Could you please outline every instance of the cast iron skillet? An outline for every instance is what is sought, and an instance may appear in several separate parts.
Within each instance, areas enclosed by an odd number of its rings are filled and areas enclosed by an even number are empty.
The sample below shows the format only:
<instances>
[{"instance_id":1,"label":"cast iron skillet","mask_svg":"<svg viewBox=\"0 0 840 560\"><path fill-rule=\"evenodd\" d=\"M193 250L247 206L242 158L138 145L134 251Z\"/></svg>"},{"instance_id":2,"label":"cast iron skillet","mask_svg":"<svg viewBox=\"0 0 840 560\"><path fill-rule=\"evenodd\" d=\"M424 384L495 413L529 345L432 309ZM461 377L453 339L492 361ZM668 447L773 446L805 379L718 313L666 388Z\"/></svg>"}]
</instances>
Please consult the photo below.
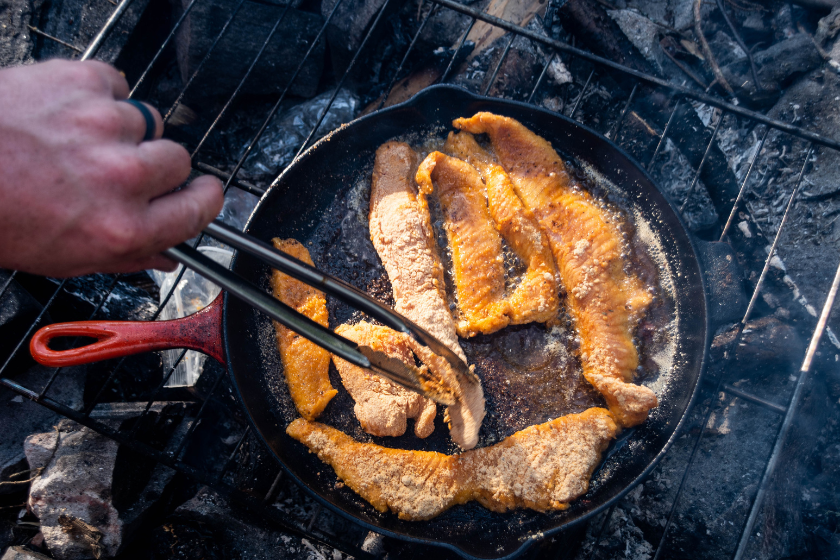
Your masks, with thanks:
<instances>
[{"instance_id":1,"label":"cast iron skillet","mask_svg":"<svg viewBox=\"0 0 840 560\"><path fill-rule=\"evenodd\" d=\"M651 230L660 243L658 266L673 278L670 297L673 308L671 367L647 382L656 390L660 403L643 425L624 432L608 450L593 477L589 491L564 511L544 514L525 509L498 515L474 503L456 507L425 523L401 521L393 514L380 514L345 486L340 488L333 470L284 432L286 427L297 415L284 384L270 320L227 294L202 312L182 320L165 323L90 322L44 327L32 341L33 356L49 366L88 362L146 350L181 347L201 350L226 364L253 427L286 470L325 505L375 531L401 539L449 548L468 558L509 558L519 555L534 542L593 516L623 496L649 472L673 441L696 394L708 344L707 302L702 273L692 241L673 206L636 162L611 141L570 119L521 103L475 96L459 88L444 85L428 88L405 103L363 117L326 136L294 162L260 201L247 224L246 233L267 241L274 237L293 237L310 244L316 265L363 288L376 274L376 259L362 243L342 244L342 236L357 231L367 216L366 200L350 200L369 183L375 149L384 142L396 138L418 144L431 135L443 139L455 118L486 111L513 117L548 140L566 158L597 171L601 182L614 184L619 196ZM341 390L321 419L358 438L367 440L352 415L352 400ZM268 290L269 268L250 256L237 254L231 268L246 279ZM97 337L100 343L58 353L46 347L50 337L82 335ZM438 418L435 432L422 448L454 452L445 428ZM375 439L390 447L421 448L415 437ZM331 327L349 319L352 311L330 303Z\"/></svg>"}]
</instances>

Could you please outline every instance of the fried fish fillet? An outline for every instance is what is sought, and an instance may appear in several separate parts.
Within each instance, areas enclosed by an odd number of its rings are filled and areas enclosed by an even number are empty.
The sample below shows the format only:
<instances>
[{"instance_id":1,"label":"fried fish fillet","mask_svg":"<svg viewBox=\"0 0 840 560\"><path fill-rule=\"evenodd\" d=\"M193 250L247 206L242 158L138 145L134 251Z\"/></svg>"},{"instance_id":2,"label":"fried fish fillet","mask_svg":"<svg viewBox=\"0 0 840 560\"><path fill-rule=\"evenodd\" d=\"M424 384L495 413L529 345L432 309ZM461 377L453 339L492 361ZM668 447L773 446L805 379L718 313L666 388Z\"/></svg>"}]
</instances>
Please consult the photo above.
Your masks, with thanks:
<instances>
[{"instance_id":1,"label":"fried fish fillet","mask_svg":"<svg viewBox=\"0 0 840 560\"><path fill-rule=\"evenodd\" d=\"M418 158L409 145L401 142L387 142L377 149L373 171L370 204L370 231L373 244L381 259L392 285L397 311L427 330L466 362L466 357L458 342L454 323L446 303L443 273L425 200L419 197L414 181ZM446 409L452 439L465 450L475 446L478 440L478 431L485 414L483 390L478 383L463 387L457 404Z\"/></svg>"},{"instance_id":2,"label":"fried fish fillet","mask_svg":"<svg viewBox=\"0 0 840 560\"><path fill-rule=\"evenodd\" d=\"M525 507L540 511L566 509L569 503L587 491L592 473L600 461L602 452L619 431L610 413L602 408L592 408L580 414L569 415L519 431L495 445L451 456L440 453L386 448L372 443L361 443L335 429L319 423L298 419L288 425L287 434L304 444L323 461L331 465L340 479L380 512L391 511L406 520L426 520L436 516L452 506L474 500L494 511L503 512L514 508Z\"/></svg>"},{"instance_id":3,"label":"fried fish fillet","mask_svg":"<svg viewBox=\"0 0 840 560\"><path fill-rule=\"evenodd\" d=\"M581 353L584 377L603 394L618 423L624 426L636 425L646 420L649 409L657 405L657 397L650 389L632 383L639 357L633 342L633 330L641 314L651 301L651 297L637 277L625 274L620 232L588 193L575 188L562 160L548 142L513 119L484 112L467 119L463 118L453 121L455 127L475 134L487 133L498 158L510 177L517 195L536 218L547 236L562 280L569 294L569 304L581 338Z\"/></svg>"},{"instance_id":4,"label":"fried fish fillet","mask_svg":"<svg viewBox=\"0 0 840 560\"><path fill-rule=\"evenodd\" d=\"M328 374L331 353L274 321L278 348L283 366L283 371L293 401L299 413L309 421L317 418L337 392L331 385ZM273 270L271 280L273 295L282 302L304 315L324 326L328 326L328 315L325 297L323 293L277 270ZM274 247L310 265L314 264L307 249L296 240L273 238Z\"/></svg>"},{"instance_id":5,"label":"fried fish fillet","mask_svg":"<svg viewBox=\"0 0 840 560\"><path fill-rule=\"evenodd\" d=\"M500 233L527 268L520 283L508 298L509 307L508 312L511 324L525 324L531 322L545 322L553 320L557 315L559 303L554 261L547 239L532 213L523 206L515 191L508 175L492 156L478 144L471 133L449 134L445 147L446 152L464 160L477 169L481 175L486 186L487 204L491 215Z\"/></svg>"},{"instance_id":6,"label":"fried fish fillet","mask_svg":"<svg viewBox=\"0 0 840 560\"><path fill-rule=\"evenodd\" d=\"M416 175L416 180L422 196L437 194L444 213L444 225L451 250L453 269L459 312L456 328L459 336L470 337L480 333L489 334L507 326L510 321L508 316L509 304L504 298L505 280L501 238L492 221L487 206L484 183L476 169L464 161L436 151L429 154L420 165Z\"/></svg>"},{"instance_id":7,"label":"fried fish fillet","mask_svg":"<svg viewBox=\"0 0 840 560\"><path fill-rule=\"evenodd\" d=\"M417 437L422 438L428 437L433 431L436 406L434 402L421 396L363 368L354 365L334 355L333 360L346 388L355 402L354 411L362 427L367 433L377 436L399 436L405 433L408 418L415 419L414 432ZM354 325L342 325L337 328L336 332L354 342L367 346L408 363L413 363L413 356L405 335L383 326L378 326L363 321Z\"/></svg>"}]
</instances>

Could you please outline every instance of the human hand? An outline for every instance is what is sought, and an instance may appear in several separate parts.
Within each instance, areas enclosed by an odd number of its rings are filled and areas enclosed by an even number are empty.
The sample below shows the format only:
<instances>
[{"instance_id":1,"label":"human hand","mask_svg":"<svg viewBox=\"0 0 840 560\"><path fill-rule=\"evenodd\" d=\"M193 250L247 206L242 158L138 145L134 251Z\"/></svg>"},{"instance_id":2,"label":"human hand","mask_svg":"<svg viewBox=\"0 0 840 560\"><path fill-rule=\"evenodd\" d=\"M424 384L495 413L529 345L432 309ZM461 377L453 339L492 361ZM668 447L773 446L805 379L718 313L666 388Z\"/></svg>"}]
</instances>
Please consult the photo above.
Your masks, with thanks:
<instances>
[{"instance_id":1,"label":"human hand","mask_svg":"<svg viewBox=\"0 0 840 560\"><path fill-rule=\"evenodd\" d=\"M52 61L34 65L0 70L0 267L59 277L99 272L127 272L149 268L174 269L174 264L159 252L198 234L222 209L223 195L220 182L212 176L200 176L179 191L171 192L188 178L191 165L188 151L172 141L160 139L164 126L159 113L149 106L157 125L155 140L141 142L146 130L145 118L137 108L118 100L128 97L128 83L112 66L99 62Z\"/></svg>"}]
</instances>

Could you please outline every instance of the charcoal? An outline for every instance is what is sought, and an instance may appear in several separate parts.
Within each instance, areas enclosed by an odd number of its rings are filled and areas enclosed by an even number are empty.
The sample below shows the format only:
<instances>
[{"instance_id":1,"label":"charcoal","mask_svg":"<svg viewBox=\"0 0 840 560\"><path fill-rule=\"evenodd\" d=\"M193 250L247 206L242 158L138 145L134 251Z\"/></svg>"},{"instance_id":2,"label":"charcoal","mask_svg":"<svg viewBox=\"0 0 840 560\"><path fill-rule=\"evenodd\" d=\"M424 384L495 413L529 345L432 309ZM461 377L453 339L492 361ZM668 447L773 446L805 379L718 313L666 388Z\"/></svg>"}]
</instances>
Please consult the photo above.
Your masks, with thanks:
<instances>
[{"instance_id":1,"label":"charcoal","mask_svg":"<svg viewBox=\"0 0 840 560\"><path fill-rule=\"evenodd\" d=\"M386 0L343 0L330 21L327 31L327 40L329 44L334 73L339 77L344 74L349 64L363 40L371 24ZM321 14L325 19L332 12L339 0L324 0L321 5Z\"/></svg>"},{"instance_id":2,"label":"charcoal","mask_svg":"<svg viewBox=\"0 0 840 560\"><path fill-rule=\"evenodd\" d=\"M805 8L821 12L827 12L840 6L840 1L836 0L793 0L793 3L797 4Z\"/></svg>"},{"instance_id":3,"label":"charcoal","mask_svg":"<svg viewBox=\"0 0 840 560\"><path fill-rule=\"evenodd\" d=\"M825 47L827 46L828 41L834 39L840 31L840 7L837 7L829 14L819 20L816 32L814 36L815 41Z\"/></svg>"},{"instance_id":4,"label":"charcoal","mask_svg":"<svg viewBox=\"0 0 840 560\"><path fill-rule=\"evenodd\" d=\"M625 35L617 23L608 15L603 6L595 0L568 0L557 13L565 29L576 36L587 48L629 68L649 74L655 73L652 66Z\"/></svg>"},{"instance_id":5,"label":"charcoal","mask_svg":"<svg viewBox=\"0 0 840 560\"><path fill-rule=\"evenodd\" d=\"M259 51L273 26L286 9L282 6L245 2L234 18L190 88L190 103L201 97L229 96L239 83ZM323 20L319 15L290 8L240 92L248 94L274 94L283 91L323 24ZM238 3L221 0L208 0L196 3L176 36L177 59L182 81L186 83L198 67ZM315 95L324 65L324 41L320 38L289 90L292 94L304 97ZM189 5L189 0L172 0L180 10Z\"/></svg>"},{"instance_id":6,"label":"charcoal","mask_svg":"<svg viewBox=\"0 0 840 560\"><path fill-rule=\"evenodd\" d=\"M759 69L758 75L761 87L756 88L748 63L745 59L732 63L722 68L723 73L727 80L731 84L742 101L756 105L765 106L777 100L782 89L791 83L793 79L819 66L823 61L811 37L801 32L791 38L776 44L754 55L754 60Z\"/></svg>"},{"instance_id":7,"label":"charcoal","mask_svg":"<svg viewBox=\"0 0 840 560\"><path fill-rule=\"evenodd\" d=\"M7 549L4 554L0 556L0 560L51 560L50 557L27 549L21 546L14 546Z\"/></svg>"},{"instance_id":8,"label":"charcoal","mask_svg":"<svg viewBox=\"0 0 840 560\"><path fill-rule=\"evenodd\" d=\"M0 364L5 363L20 342L23 335L41 311L42 307L40 303L14 279L9 280L10 275L8 271L0 270L0 289L9 282L2 296L0 310ZM32 362L27 352L23 350L17 352L12 363L7 366L7 374L13 374L29 366ZM42 324L48 324L51 320L48 313L43 320Z\"/></svg>"},{"instance_id":9,"label":"charcoal","mask_svg":"<svg viewBox=\"0 0 840 560\"><path fill-rule=\"evenodd\" d=\"M5 430L0 442L0 482L19 482L15 484L0 484L0 495L26 491L31 477L24 453L24 441L30 434L48 430L60 419L57 414L7 389L0 389L0 424ZM47 396L70 407L75 408L80 407L83 388L86 376L86 366L64 368ZM39 392L46 384L54 370L36 364L23 373L15 376L15 381L23 386Z\"/></svg>"},{"instance_id":10,"label":"charcoal","mask_svg":"<svg viewBox=\"0 0 840 560\"><path fill-rule=\"evenodd\" d=\"M34 61L33 55L34 41L30 30L27 26L37 24L44 4L44 0L1 0L0 5L0 19L5 23L0 29L0 67L14 66L20 64L30 63Z\"/></svg>"},{"instance_id":11,"label":"charcoal","mask_svg":"<svg viewBox=\"0 0 840 560\"><path fill-rule=\"evenodd\" d=\"M625 9L621 10L607 10L608 15L616 22L621 30L644 57L649 62L661 72L663 68L664 56L663 52L659 45L659 35L663 32L663 28L635 10Z\"/></svg>"},{"instance_id":12,"label":"charcoal","mask_svg":"<svg viewBox=\"0 0 840 560\"><path fill-rule=\"evenodd\" d=\"M446 9L438 9L436 13L432 15L426 24L419 37L419 48L425 51L433 50L438 47L448 48L456 44L470 24L471 20L470 16Z\"/></svg>"},{"instance_id":13,"label":"charcoal","mask_svg":"<svg viewBox=\"0 0 840 560\"><path fill-rule=\"evenodd\" d=\"M333 550L271 529L246 513L243 509L233 507L225 498L208 488L202 488L193 498L180 506L166 519L166 524L153 531L151 541L153 552L159 552L162 557L174 557L191 559L236 558L247 558L257 560L266 560L278 558L307 560L313 557L334 558Z\"/></svg>"}]
</instances>

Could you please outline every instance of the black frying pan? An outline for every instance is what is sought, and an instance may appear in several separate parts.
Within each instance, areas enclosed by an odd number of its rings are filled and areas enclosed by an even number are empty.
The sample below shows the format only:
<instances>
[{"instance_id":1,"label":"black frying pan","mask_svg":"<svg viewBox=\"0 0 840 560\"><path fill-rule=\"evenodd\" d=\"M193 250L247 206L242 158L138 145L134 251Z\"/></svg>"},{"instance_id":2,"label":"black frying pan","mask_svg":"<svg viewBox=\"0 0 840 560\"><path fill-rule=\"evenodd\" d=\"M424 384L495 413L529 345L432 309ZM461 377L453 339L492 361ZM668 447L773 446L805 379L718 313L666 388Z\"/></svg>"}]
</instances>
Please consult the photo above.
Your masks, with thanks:
<instances>
[{"instance_id":1,"label":"black frying pan","mask_svg":"<svg viewBox=\"0 0 840 560\"><path fill-rule=\"evenodd\" d=\"M380 514L348 488L337 486L335 472L284 432L287 425L298 416L285 387L270 320L234 298L225 295L222 315L215 305L204 317L220 316L223 348L195 342L195 335L178 332L180 346L201 349L225 361L253 427L286 470L326 506L372 530L401 539L449 548L466 557L507 558L521 554L531 543L591 517L623 496L651 470L672 442L696 393L708 346L707 300L700 266L692 241L672 204L655 186L647 173L620 148L597 133L569 119L524 103L479 97L452 86L434 86L423 91L408 102L365 116L323 138L293 163L257 204L245 232L267 242L274 237L294 237L309 245L316 266L362 288L382 292L380 264L367 239L367 199L375 149L384 142L397 138L418 146L430 137L445 138L453 119L485 110L512 117L547 139L567 159L597 175L595 182L610 199L636 216L638 238L657 239L655 267L670 279L652 314L658 316L654 331L670 332L670 347L659 341L642 341L643 354L658 354L661 371L644 382L656 390L660 403L643 425L625 431L609 449L593 477L589 491L566 510L544 514L528 510L495 514L474 503L456 507L425 523L401 521L394 514ZM341 390L319 420L337 427L354 437L396 447L456 452L439 417L433 437L421 441L409 435L398 438L372 438L361 431L352 413L352 400ZM493 412L511 404L486 385L489 413L478 445L485 445L524 426L505 425L493 420ZM232 270L251 282L268 289L269 269L255 258L240 253L233 259ZM353 311L330 301L330 320L333 327L352 318ZM213 318L203 321L204 330L215 330ZM336 376L332 385L342 387Z\"/></svg>"}]
</instances>

